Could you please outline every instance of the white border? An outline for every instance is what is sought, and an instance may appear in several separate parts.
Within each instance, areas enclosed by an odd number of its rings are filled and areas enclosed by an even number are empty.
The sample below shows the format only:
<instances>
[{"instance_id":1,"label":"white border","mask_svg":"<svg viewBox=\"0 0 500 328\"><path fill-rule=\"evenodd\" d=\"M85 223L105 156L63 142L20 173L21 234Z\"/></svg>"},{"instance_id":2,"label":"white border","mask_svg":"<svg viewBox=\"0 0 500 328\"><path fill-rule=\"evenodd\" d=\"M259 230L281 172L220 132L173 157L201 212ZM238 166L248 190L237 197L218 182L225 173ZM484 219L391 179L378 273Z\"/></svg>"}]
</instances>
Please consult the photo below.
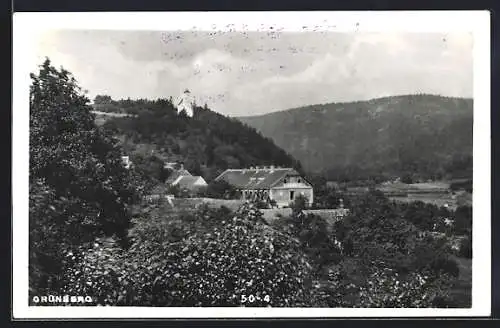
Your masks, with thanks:
<instances>
[{"instance_id":1,"label":"white border","mask_svg":"<svg viewBox=\"0 0 500 328\"><path fill-rule=\"evenodd\" d=\"M491 311L491 289L490 189L490 13L486 11L460 11L366 12L236 12L120 13L15 13L13 19L14 40L13 159L13 319L46 318L211 318L228 317L232 318L297 317L422 317L489 316ZM472 32L474 39L474 145L473 242L473 292L471 309L374 309L274 308L157 308L135 307L28 307L28 238L29 106L29 74L37 55L33 49L38 33L53 29L161 30L226 30L231 29L268 30L270 26L286 31L325 30L342 32L363 31L393 32L397 31L420 32L439 32L464 31Z\"/></svg>"}]
</instances>

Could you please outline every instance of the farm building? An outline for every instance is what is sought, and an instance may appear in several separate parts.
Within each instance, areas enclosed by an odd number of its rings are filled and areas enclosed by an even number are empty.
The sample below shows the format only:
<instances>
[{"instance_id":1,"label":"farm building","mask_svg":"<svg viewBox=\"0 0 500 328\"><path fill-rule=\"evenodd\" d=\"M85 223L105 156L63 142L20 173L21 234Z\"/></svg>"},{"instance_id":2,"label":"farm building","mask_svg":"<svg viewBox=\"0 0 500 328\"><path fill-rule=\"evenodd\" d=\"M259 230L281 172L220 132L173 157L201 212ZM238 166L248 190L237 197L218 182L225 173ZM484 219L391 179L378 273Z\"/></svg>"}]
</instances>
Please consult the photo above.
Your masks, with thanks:
<instances>
[{"instance_id":1,"label":"farm building","mask_svg":"<svg viewBox=\"0 0 500 328\"><path fill-rule=\"evenodd\" d=\"M286 207L297 197L301 195L305 196L308 200L310 207L313 202L313 190L312 185L295 170L291 168L277 168L272 166L268 167L252 167L248 169L229 169L225 171L214 180L223 180L236 188L241 194L243 200L259 200L268 201L275 200L277 207Z\"/></svg>"},{"instance_id":2,"label":"farm building","mask_svg":"<svg viewBox=\"0 0 500 328\"><path fill-rule=\"evenodd\" d=\"M185 175L181 175L170 185L174 186L178 186L181 190L185 190L194 191L207 186L207 184L203 177L199 176Z\"/></svg>"},{"instance_id":3,"label":"farm building","mask_svg":"<svg viewBox=\"0 0 500 328\"><path fill-rule=\"evenodd\" d=\"M180 168L178 169L173 168L169 168L173 170L173 171L168 177L166 181L166 183L172 185L179 177L184 176L192 176L190 172L184 168L182 164L180 164Z\"/></svg>"},{"instance_id":4,"label":"farm building","mask_svg":"<svg viewBox=\"0 0 500 328\"><path fill-rule=\"evenodd\" d=\"M207 186L207 184L203 177L199 176L194 176L180 164L180 169L173 171L167 179L165 184L172 186L178 186L182 190L192 191L196 191L202 188Z\"/></svg>"}]
</instances>

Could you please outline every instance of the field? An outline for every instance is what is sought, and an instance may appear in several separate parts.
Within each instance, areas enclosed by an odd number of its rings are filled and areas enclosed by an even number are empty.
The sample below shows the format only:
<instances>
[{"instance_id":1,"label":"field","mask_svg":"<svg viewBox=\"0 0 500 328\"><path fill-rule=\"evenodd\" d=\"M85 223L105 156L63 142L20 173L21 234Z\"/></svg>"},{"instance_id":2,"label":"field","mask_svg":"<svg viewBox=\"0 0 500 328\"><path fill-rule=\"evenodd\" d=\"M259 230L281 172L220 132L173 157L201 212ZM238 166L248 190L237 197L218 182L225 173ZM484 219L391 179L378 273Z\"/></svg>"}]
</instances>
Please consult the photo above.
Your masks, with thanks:
<instances>
[{"instance_id":1,"label":"field","mask_svg":"<svg viewBox=\"0 0 500 328\"><path fill-rule=\"evenodd\" d=\"M456 207L463 205L472 206L472 194L462 190L463 191L452 192L450 189L451 182L445 181L436 181L432 182L406 184L399 182L382 184L377 188L392 200L404 202L409 202L420 201L433 204L440 207L442 206L446 206L451 209L456 209Z\"/></svg>"},{"instance_id":2,"label":"field","mask_svg":"<svg viewBox=\"0 0 500 328\"><path fill-rule=\"evenodd\" d=\"M421 201L426 203L430 203L440 207L443 206L448 206L448 208L453 210L460 206L466 205L468 206L472 206L472 194L465 192L459 192L455 194L447 193L410 193L406 196L387 196L392 200L403 202L408 202Z\"/></svg>"}]
</instances>

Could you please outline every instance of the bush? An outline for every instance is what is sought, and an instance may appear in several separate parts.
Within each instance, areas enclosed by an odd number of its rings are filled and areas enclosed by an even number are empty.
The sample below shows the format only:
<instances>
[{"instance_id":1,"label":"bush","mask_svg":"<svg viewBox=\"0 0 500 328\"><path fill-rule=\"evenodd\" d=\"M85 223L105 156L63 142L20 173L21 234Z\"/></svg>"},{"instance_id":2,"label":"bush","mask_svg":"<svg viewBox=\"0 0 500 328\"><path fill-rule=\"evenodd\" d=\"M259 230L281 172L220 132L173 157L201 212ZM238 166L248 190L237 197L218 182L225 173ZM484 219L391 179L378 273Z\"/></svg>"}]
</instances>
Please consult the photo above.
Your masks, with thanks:
<instances>
[{"instance_id":1,"label":"bush","mask_svg":"<svg viewBox=\"0 0 500 328\"><path fill-rule=\"evenodd\" d=\"M300 195L294 199L289 205L292 210L292 217L296 218L304 214L301 212L308 207L308 198L302 195Z\"/></svg>"},{"instance_id":2,"label":"bush","mask_svg":"<svg viewBox=\"0 0 500 328\"><path fill-rule=\"evenodd\" d=\"M310 306L310 267L298 246L293 240L255 221L257 218L249 214L255 209L247 208L230 219L218 221L218 214L205 209L195 215L200 222L206 214L213 223L210 231L198 231L177 242L165 241L159 231L154 229L154 225L149 226L152 230L145 229L134 238L135 242L128 252L116 252L116 248L104 248L100 246L89 250L85 255L83 261L78 261L72 269L66 290L79 294L94 295L99 304L142 306L241 306L242 295L251 295L258 296L262 299L268 294L271 306ZM254 303L246 303L245 306L267 306L267 301L258 300Z\"/></svg>"},{"instance_id":3,"label":"bush","mask_svg":"<svg viewBox=\"0 0 500 328\"><path fill-rule=\"evenodd\" d=\"M396 271L376 262L369 262L359 259L346 258L340 264L333 267L330 271L327 283L319 290L317 303L325 302L329 307L361 307L406 308L413 307L417 308L439 306L446 308L446 304L438 304L437 300L447 298L448 291L452 285L453 279L446 274L436 277L431 276L425 271L411 272L406 275L401 275Z\"/></svg>"}]
</instances>

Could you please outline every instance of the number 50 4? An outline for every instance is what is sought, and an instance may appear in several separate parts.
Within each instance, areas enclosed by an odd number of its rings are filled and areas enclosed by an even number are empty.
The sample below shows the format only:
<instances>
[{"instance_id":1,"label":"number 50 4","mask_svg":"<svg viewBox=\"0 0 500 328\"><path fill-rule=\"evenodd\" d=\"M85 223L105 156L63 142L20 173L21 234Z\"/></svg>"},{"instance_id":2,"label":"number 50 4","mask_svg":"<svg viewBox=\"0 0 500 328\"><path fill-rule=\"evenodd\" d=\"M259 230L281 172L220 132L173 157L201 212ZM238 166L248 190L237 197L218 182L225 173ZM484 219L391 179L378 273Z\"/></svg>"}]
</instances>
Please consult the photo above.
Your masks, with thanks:
<instances>
[{"instance_id":1,"label":"number 50 4","mask_svg":"<svg viewBox=\"0 0 500 328\"><path fill-rule=\"evenodd\" d=\"M264 301L269 303L270 301L270 297L269 295L265 295L265 296L261 298L260 296L248 295L250 296L245 295L241 295L241 302L243 303L250 302L248 303L253 303L256 301Z\"/></svg>"}]
</instances>

